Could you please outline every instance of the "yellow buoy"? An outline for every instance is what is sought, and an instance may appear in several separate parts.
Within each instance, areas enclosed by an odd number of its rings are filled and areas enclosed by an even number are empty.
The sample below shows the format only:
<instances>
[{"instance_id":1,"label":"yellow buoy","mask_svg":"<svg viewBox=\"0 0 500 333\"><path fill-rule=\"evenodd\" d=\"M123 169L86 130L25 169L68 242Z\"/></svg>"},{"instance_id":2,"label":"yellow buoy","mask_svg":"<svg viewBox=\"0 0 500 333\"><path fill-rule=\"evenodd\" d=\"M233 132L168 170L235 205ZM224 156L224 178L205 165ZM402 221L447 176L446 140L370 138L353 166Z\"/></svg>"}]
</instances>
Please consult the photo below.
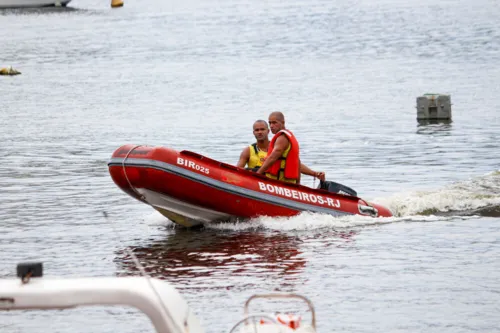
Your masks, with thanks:
<instances>
[{"instance_id":1,"label":"yellow buoy","mask_svg":"<svg viewBox=\"0 0 500 333\"><path fill-rule=\"evenodd\" d=\"M111 0L111 7L113 8L122 7L124 4L123 0Z\"/></svg>"},{"instance_id":2,"label":"yellow buoy","mask_svg":"<svg viewBox=\"0 0 500 333\"><path fill-rule=\"evenodd\" d=\"M1 68L0 71L0 75L8 75L12 76L13 75L18 75L22 73L12 68L12 66L8 68Z\"/></svg>"}]
</instances>

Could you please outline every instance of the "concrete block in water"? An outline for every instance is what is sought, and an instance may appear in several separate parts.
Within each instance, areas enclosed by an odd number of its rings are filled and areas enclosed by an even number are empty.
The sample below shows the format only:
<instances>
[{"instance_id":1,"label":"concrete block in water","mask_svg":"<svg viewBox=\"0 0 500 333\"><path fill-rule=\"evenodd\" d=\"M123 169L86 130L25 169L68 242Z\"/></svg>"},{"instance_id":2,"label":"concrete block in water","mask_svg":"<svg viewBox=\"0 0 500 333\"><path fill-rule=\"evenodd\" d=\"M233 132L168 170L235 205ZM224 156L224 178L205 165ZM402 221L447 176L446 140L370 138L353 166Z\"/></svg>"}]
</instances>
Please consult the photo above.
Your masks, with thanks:
<instances>
[{"instance_id":1,"label":"concrete block in water","mask_svg":"<svg viewBox=\"0 0 500 333\"><path fill-rule=\"evenodd\" d=\"M416 101L417 103L417 120L423 120L446 119L451 120L452 115L451 112L451 102L450 95L434 94L424 94L423 96L417 97Z\"/></svg>"}]
</instances>

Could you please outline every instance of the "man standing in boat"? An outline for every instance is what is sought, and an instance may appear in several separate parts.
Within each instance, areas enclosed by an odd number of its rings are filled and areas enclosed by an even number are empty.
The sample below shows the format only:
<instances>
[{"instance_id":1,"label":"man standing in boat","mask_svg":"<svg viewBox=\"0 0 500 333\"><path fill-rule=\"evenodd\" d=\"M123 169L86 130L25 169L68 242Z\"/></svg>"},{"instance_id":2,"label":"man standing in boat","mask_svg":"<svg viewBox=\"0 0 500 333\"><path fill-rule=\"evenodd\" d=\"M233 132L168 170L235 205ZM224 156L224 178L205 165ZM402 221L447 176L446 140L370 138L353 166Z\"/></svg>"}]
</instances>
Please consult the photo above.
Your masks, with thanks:
<instances>
[{"instance_id":1,"label":"man standing in boat","mask_svg":"<svg viewBox=\"0 0 500 333\"><path fill-rule=\"evenodd\" d=\"M292 132L285 128L285 119L283 113L279 112L272 112L269 116L269 123L271 131L274 135L268 147L268 154L262 166L258 169L257 173L264 174L270 178L292 183L300 183L300 173L320 178L321 180L325 179L325 172L314 172L300 162L299 144Z\"/></svg>"},{"instance_id":2,"label":"man standing in boat","mask_svg":"<svg viewBox=\"0 0 500 333\"><path fill-rule=\"evenodd\" d=\"M253 125L253 133L256 139L256 142L249 146L243 149L238 162L236 166L243 168L246 164L249 169L257 169L261 167L267 155L268 148L269 144L268 133L269 135L269 129L266 121L262 120L257 120Z\"/></svg>"}]
</instances>

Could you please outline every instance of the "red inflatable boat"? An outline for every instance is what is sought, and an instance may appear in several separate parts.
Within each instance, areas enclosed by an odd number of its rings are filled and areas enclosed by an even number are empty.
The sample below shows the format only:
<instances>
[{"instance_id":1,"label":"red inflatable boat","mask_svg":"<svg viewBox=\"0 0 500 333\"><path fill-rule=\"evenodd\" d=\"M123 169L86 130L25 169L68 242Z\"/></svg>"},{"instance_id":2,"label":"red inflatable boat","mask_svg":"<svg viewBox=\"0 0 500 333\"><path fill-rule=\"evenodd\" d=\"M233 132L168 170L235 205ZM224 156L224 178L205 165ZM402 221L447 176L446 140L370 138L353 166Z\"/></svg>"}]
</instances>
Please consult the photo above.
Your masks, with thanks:
<instances>
[{"instance_id":1,"label":"red inflatable boat","mask_svg":"<svg viewBox=\"0 0 500 333\"><path fill-rule=\"evenodd\" d=\"M305 211L328 214L336 216L357 214L375 217L389 217L393 214L385 207L367 202L357 197L355 192L346 191L338 193L331 192L323 189L315 189L305 186L281 182L229 164L222 163L190 151L178 151L164 147L125 145L116 150L108 163L110 175L118 187L131 196L149 205L177 224L189 227L205 223L246 219L262 216L293 216Z\"/></svg>"}]
</instances>

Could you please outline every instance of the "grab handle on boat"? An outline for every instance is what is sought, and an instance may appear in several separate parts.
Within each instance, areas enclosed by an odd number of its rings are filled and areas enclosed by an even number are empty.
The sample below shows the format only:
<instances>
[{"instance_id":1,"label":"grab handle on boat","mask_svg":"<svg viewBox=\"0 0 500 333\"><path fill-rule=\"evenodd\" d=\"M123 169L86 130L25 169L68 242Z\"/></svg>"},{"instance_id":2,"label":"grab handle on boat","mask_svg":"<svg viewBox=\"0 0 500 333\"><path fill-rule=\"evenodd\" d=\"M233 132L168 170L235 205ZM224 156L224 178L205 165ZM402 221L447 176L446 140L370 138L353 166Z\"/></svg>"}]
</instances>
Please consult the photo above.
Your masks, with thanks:
<instances>
[{"instance_id":1,"label":"grab handle on boat","mask_svg":"<svg viewBox=\"0 0 500 333\"><path fill-rule=\"evenodd\" d=\"M369 215L373 217L377 217L378 215L378 210L375 208L371 206L360 204L358 204L358 208L360 213L364 215Z\"/></svg>"},{"instance_id":2,"label":"grab handle on boat","mask_svg":"<svg viewBox=\"0 0 500 333\"><path fill-rule=\"evenodd\" d=\"M252 295L245 303L244 308L244 312L245 316L248 316L249 309L249 305L252 300L259 298L267 298L265 299L274 298L278 298L289 299L293 298L303 300L308 306L311 313L311 325L315 331L316 327L316 321L315 310L313 305L311 301L306 297L298 294L290 293L271 293L269 294L260 294Z\"/></svg>"}]
</instances>

